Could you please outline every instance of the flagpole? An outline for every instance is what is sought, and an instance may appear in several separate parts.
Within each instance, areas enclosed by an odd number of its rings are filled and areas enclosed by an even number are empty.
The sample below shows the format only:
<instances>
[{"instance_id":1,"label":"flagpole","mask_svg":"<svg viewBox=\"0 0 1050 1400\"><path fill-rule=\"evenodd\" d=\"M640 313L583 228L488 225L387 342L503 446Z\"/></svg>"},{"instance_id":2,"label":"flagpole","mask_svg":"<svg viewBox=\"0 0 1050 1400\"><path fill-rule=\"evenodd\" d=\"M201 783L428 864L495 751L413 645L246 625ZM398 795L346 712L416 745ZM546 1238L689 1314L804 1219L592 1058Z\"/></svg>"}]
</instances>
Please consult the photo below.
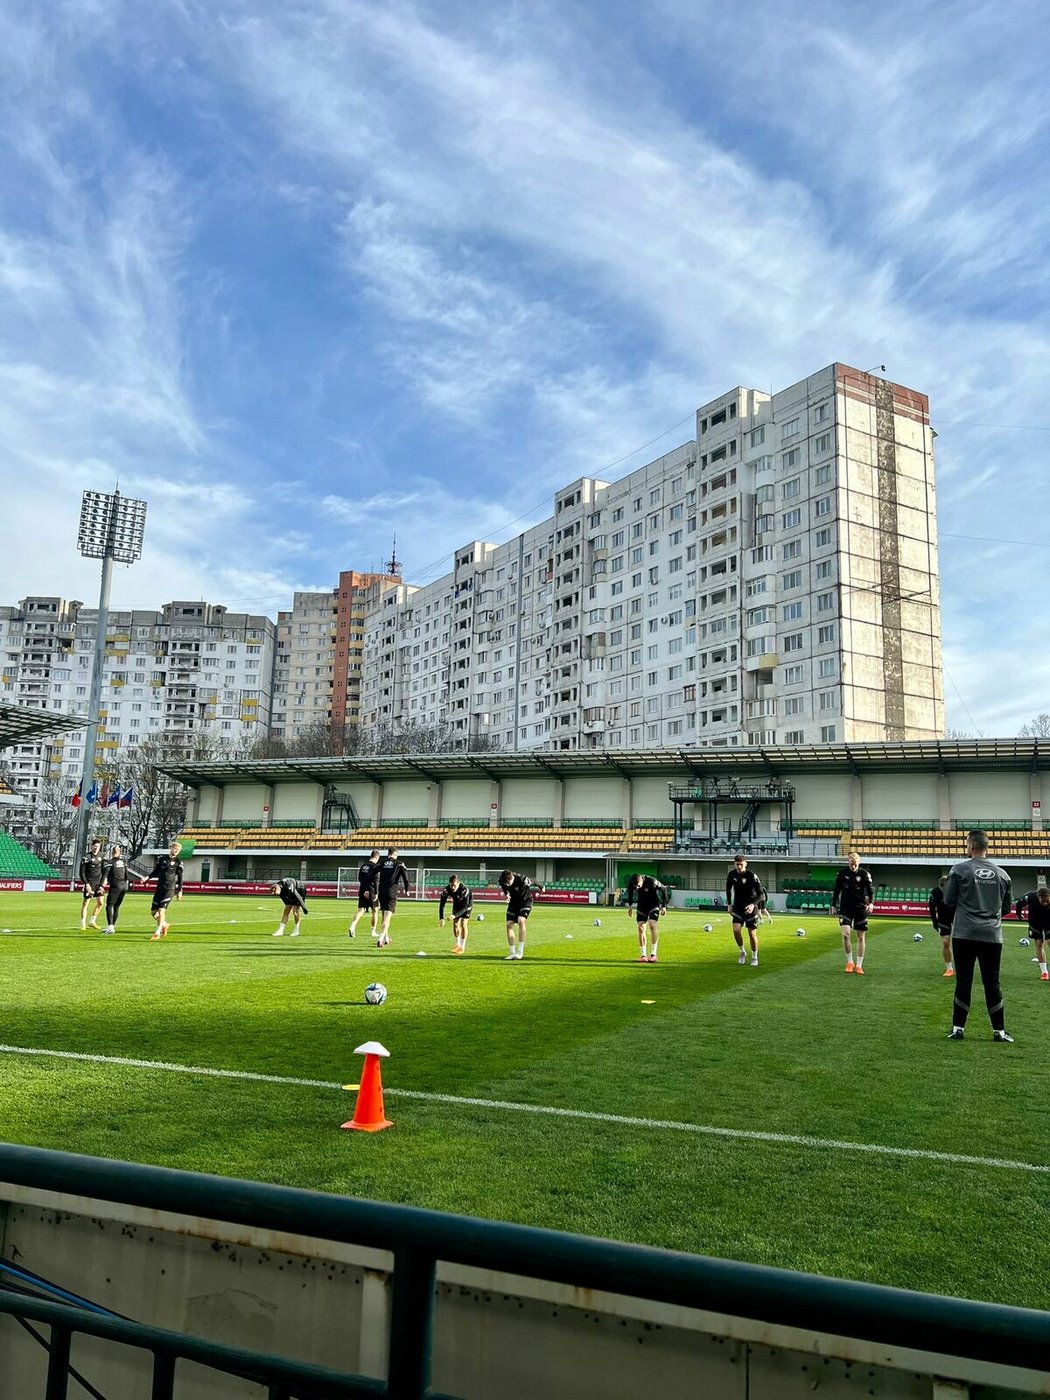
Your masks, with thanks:
<instances>
[{"instance_id":1,"label":"flagpole","mask_svg":"<svg viewBox=\"0 0 1050 1400\"><path fill-rule=\"evenodd\" d=\"M104 658L113 564L112 554L108 550L102 560L101 581L88 710L88 723L86 727L81 791L82 799L79 809L74 852L72 878L76 881L87 844L90 810L94 803L87 798L94 785L94 771L104 666Z\"/></svg>"}]
</instances>

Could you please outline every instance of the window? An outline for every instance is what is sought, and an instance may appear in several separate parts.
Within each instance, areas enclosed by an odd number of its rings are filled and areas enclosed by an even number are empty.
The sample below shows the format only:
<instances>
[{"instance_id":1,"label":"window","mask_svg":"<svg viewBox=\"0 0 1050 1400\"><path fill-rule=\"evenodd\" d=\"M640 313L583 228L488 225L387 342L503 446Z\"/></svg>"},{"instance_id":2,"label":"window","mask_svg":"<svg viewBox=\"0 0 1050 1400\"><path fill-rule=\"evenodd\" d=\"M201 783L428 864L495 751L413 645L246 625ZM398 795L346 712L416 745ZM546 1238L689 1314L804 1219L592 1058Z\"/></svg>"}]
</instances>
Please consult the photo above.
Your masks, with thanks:
<instances>
[{"instance_id":1,"label":"window","mask_svg":"<svg viewBox=\"0 0 1050 1400\"><path fill-rule=\"evenodd\" d=\"M801 557L801 540L797 539L785 543L782 548L782 556L783 560L787 561Z\"/></svg>"},{"instance_id":2,"label":"window","mask_svg":"<svg viewBox=\"0 0 1050 1400\"><path fill-rule=\"evenodd\" d=\"M833 656L821 658L819 662L819 670L818 674L821 679L834 678L837 674L837 658Z\"/></svg>"},{"instance_id":3,"label":"window","mask_svg":"<svg viewBox=\"0 0 1050 1400\"><path fill-rule=\"evenodd\" d=\"M832 478L832 468L830 463L825 464L816 468L814 474L814 485L829 484Z\"/></svg>"},{"instance_id":4,"label":"window","mask_svg":"<svg viewBox=\"0 0 1050 1400\"><path fill-rule=\"evenodd\" d=\"M826 402L815 407L813 414L813 419L814 423L822 423L828 421L830 414L830 407Z\"/></svg>"},{"instance_id":5,"label":"window","mask_svg":"<svg viewBox=\"0 0 1050 1400\"><path fill-rule=\"evenodd\" d=\"M747 643L746 652L748 657L767 654L775 651L775 639L771 636L750 639Z\"/></svg>"},{"instance_id":6,"label":"window","mask_svg":"<svg viewBox=\"0 0 1050 1400\"><path fill-rule=\"evenodd\" d=\"M788 590L801 587L802 581L802 574L801 570L793 570L782 575L781 585L784 590Z\"/></svg>"},{"instance_id":7,"label":"window","mask_svg":"<svg viewBox=\"0 0 1050 1400\"><path fill-rule=\"evenodd\" d=\"M782 440L786 440L798 434L800 429L800 418L797 417L784 423L781 432Z\"/></svg>"},{"instance_id":8,"label":"window","mask_svg":"<svg viewBox=\"0 0 1050 1400\"><path fill-rule=\"evenodd\" d=\"M814 535L814 543L815 547L824 547L832 544L832 532L830 528L825 527L816 531Z\"/></svg>"},{"instance_id":9,"label":"window","mask_svg":"<svg viewBox=\"0 0 1050 1400\"><path fill-rule=\"evenodd\" d=\"M784 667L782 673L782 680L784 685L802 684L804 677L803 665L796 663Z\"/></svg>"},{"instance_id":10,"label":"window","mask_svg":"<svg viewBox=\"0 0 1050 1400\"><path fill-rule=\"evenodd\" d=\"M746 594L749 598L767 592L768 579L763 577L759 579L749 581L746 586Z\"/></svg>"},{"instance_id":11,"label":"window","mask_svg":"<svg viewBox=\"0 0 1050 1400\"><path fill-rule=\"evenodd\" d=\"M823 455L830 452L832 447L832 435L829 431L821 434L814 439L813 450L818 455Z\"/></svg>"},{"instance_id":12,"label":"window","mask_svg":"<svg viewBox=\"0 0 1050 1400\"><path fill-rule=\"evenodd\" d=\"M837 708L837 692L834 690L818 691L818 699L819 709L824 712Z\"/></svg>"},{"instance_id":13,"label":"window","mask_svg":"<svg viewBox=\"0 0 1050 1400\"><path fill-rule=\"evenodd\" d=\"M821 727L821 742L832 743L836 741L836 725L826 725Z\"/></svg>"},{"instance_id":14,"label":"window","mask_svg":"<svg viewBox=\"0 0 1050 1400\"><path fill-rule=\"evenodd\" d=\"M835 611L836 597L834 592L824 592L817 595L817 612Z\"/></svg>"},{"instance_id":15,"label":"window","mask_svg":"<svg viewBox=\"0 0 1050 1400\"><path fill-rule=\"evenodd\" d=\"M757 487L755 495L756 506L770 504L775 500L775 489L773 485L768 484Z\"/></svg>"},{"instance_id":16,"label":"window","mask_svg":"<svg viewBox=\"0 0 1050 1400\"><path fill-rule=\"evenodd\" d=\"M822 626L818 628L818 644L827 644L835 641L836 635L836 627L832 624Z\"/></svg>"},{"instance_id":17,"label":"window","mask_svg":"<svg viewBox=\"0 0 1050 1400\"><path fill-rule=\"evenodd\" d=\"M800 745L805 743L805 734L804 730L791 730L785 732L783 738L784 745Z\"/></svg>"},{"instance_id":18,"label":"window","mask_svg":"<svg viewBox=\"0 0 1050 1400\"><path fill-rule=\"evenodd\" d=\"M782 643L782 650L786 653L790 653L802 650L803 644L803 638L801 633L793 633L785 636Z\"/></svg>"},{"instance_id":19,"label":"window","mask_svg":"<svg viewBox=\"0 0 1050 1400\"><path fill-rule=\"evenodd\" d=\"M791 696L785 698L783 704L783 712L786 717L802 715L803 711L803 697L799 696Z\"/></svg>"},{"instance_id":20,"label":"window","mask_svg":"<svg viewBox=\"0 0 1050 1400\"><path fill-rule=\"evenodd\" d=\"M783 483L782 488L782 499L787 500L799 497L801 493L801 477L795 477Z\"/></svg>"},{"instance_id":21,"label":"window","mask_svg":"<svg viewBox=\"0 0 1050 1400\"><path fill-rule=\"evenodd\" d=\"M750 447L756 447L762 445L765 440L765 425L752 429L750 436Z\"/></svg>"},{"instance_id":22,"label":"window","mask_svg":"<svg viewBox=\"0 0 1050 1400\"><path fill-rule=\"evenodd\" d=\"M772 561L773 557L773 545L763 545L752 550L751 559L753 564L758 564Z\"/></svg>"},{"instance_id":23,"label":"window","mask_svg":"<svg viewBox=\"0 0 1050 1400\"><path fill-rule=\"evenodd\" d=\"M772 621L773 609L771 606L764 606L749 610L746 615L747 626L762 625Z\"/></svg>"},{"instance_id":24,"label":"window","mask_svg":"<svg viewBox=\"0 0 1050 1400\"><path fill-rule=\"evenodd\" d=\"M817 499L815 503L815 516L818 518L825 517L831 514L832 510L832 500L831 496L826 496Z\"/></svg>"},{"instance_id":25,"label":"window","mask_svg":"<svg viewBox=\"0 0 1050 1400\"><path fill-rule=\"evenodd\" d=\"M782 621L788 622L802 620L803 605L800 600L784 605L782 611Z\"/></svg>"},{"instance_id":26,"label":"window","mask_svg":"<svg viewBox=\"0 0 1050 1400\"><path fill-rule=\"evenodd\" d=\"M795 508L784 513L782 517L782 528L786 530L796 528L801 524L801 512L799 508Z\"/></svg>"},{"instance_id":27,"label":"window","mask_svg":"<svg viewBox=\"0 0 1050 1400\"><path fill-rule=\"evenodd\" d=\"M801 462L801 451L798 447L782 454L781 461L781 465L782 469L790 471L798 467Z\"/></svg>"},{"instance_id":28,"label":"window","mask_svg":"<svg viewBox=\"0 0 1050 1400\"><path fill-rule=\"evenodd\" d=\"M612 547L615 548L622 547L625 543L625 531L620 530L613 533L612 538Z\"/></svg>"},{"instance_id":29,"label":"window","mask_svg":"<svg viewBox=\"0 0 1050 1400\"><path fill-rule=\"evenodd\" d=\"M817 563L815 567L815 579L818 581L826 580L832 577L832 565L830 560L825 560Z\"/></svg>"}]
</instances>

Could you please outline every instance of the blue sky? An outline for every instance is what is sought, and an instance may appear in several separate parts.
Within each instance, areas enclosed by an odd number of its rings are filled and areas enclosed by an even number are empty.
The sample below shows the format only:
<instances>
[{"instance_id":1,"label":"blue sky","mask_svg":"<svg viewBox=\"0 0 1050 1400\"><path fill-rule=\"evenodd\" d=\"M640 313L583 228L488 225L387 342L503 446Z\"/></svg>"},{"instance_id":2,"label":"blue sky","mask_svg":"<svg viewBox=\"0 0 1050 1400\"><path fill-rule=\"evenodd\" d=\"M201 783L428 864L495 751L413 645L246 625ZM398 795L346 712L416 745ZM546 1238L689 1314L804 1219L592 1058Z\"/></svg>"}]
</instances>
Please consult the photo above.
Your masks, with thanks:
<instances>
[{"instance_id":1,"label":"blue sky","mask_svg":"<svg viewBox=\"0 0 1050 1400\"><path fill-rule=\"evenodd\" d=\"M1044 80L1050 16L1034 3L703 3L361 4L353 0L24 3L0 0L0 416L5 522L0 601L44 591L96 601L96 572L73 551L81 489L119 484L151 502L144 560L115 578L117 604L203 596L271 614L298 588L329 587L339 568L379 565L395 533L408 580L421 582L444 571L453 548L475 537L499 539L549 512L552 491L581 473L620 475L686 439L693 409L737 383L782 387L833 361L887 366L888 377L929 393L936 427L948 723L966 731L1005 735L1050 703L1041 634L1050 482L1043 421L1050 398L1050 93Z\"/></svg>"}]
</instances>

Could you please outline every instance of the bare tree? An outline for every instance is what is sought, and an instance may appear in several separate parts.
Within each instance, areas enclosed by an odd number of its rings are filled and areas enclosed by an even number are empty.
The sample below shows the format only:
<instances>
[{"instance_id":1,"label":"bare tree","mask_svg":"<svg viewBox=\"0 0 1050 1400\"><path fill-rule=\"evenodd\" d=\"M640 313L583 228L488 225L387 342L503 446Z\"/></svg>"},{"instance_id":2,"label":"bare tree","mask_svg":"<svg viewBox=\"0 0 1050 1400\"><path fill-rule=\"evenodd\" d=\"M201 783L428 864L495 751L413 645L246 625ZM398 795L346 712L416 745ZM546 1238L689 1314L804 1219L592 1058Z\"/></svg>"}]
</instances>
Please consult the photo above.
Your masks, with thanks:
<instances>
[{"instance_id":1,"label":"bare tree","mask_svg":"<svg viewBox=\"0 0 1050 1400\"><path fill-rule=\"evenodd\" d=\"M499 748L499 743L495 736L475 733L465 734L445 721L432 724L411 722L403 724L383 724L371 726L360 732L359 753L448 753L466 750L472 752L492 751Z\"/></svg>"},{"instance_id":2,"label":"bare tree","mask_svg":"<svg viewBox=\"0 0 1050 1400\"><path fill-rule=\"evenodd\" d=\"M970 732L954 727L947 727L944 732L944 736L945 740L955 741L969 739L974 737Z\"/></svg>"},{"instance_id":3,"label":"bare tree","mask_svg":"<svg viewBox=\"0 0 1050 1400\"><path fill-rule=\"evenodd\" d=\"M32 823L22 838L25 845L48 864L57 867L68 865L78 821L78 810L70 803L75 789L68 781L52 778L42 780L33 798L31 817Z\"/></svg>"},{"instance_id":4,"label":"bare tree","mask_svg":"<svg viewBox=\"0 0 1050 1400\"><path fill-rule=\"evenodd\" d=\"M1050 716L1044 712L1021 726L1017 733L1018 739L1050 739Z\"/></svg>"}]
</instances>

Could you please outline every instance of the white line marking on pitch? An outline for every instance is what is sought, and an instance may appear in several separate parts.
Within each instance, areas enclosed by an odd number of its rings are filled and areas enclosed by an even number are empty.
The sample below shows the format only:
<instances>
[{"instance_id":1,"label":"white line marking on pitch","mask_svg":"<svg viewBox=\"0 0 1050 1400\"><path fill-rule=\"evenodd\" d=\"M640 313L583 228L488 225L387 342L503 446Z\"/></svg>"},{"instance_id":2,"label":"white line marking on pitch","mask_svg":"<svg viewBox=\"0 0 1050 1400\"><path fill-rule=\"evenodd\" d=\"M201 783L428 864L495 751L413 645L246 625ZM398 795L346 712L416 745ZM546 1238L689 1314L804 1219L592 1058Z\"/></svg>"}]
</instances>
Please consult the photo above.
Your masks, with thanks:
<instances>
[{"instance_id":1,"label":"white line marking on pitch","mask_svg":"<svg viewBox=\"0 0 1050 1400\"><path fill-rule=\"evenodd\" d=\"M695 1124L674 1120L661 1120L592 1111L385 1087L386 1096L494 1111L520 1113L654 1130L672 1131L737 1141L744 1141L864 1154L1050 1175L1050 1165L956 1153L818 1138L809 1136ZM344 1090L341 1083L239 1070L185 1065L132 1058L0 1044L0 1054L45 1058L206 1077L338 1091Z\"/></svg>"}]
</instances>

